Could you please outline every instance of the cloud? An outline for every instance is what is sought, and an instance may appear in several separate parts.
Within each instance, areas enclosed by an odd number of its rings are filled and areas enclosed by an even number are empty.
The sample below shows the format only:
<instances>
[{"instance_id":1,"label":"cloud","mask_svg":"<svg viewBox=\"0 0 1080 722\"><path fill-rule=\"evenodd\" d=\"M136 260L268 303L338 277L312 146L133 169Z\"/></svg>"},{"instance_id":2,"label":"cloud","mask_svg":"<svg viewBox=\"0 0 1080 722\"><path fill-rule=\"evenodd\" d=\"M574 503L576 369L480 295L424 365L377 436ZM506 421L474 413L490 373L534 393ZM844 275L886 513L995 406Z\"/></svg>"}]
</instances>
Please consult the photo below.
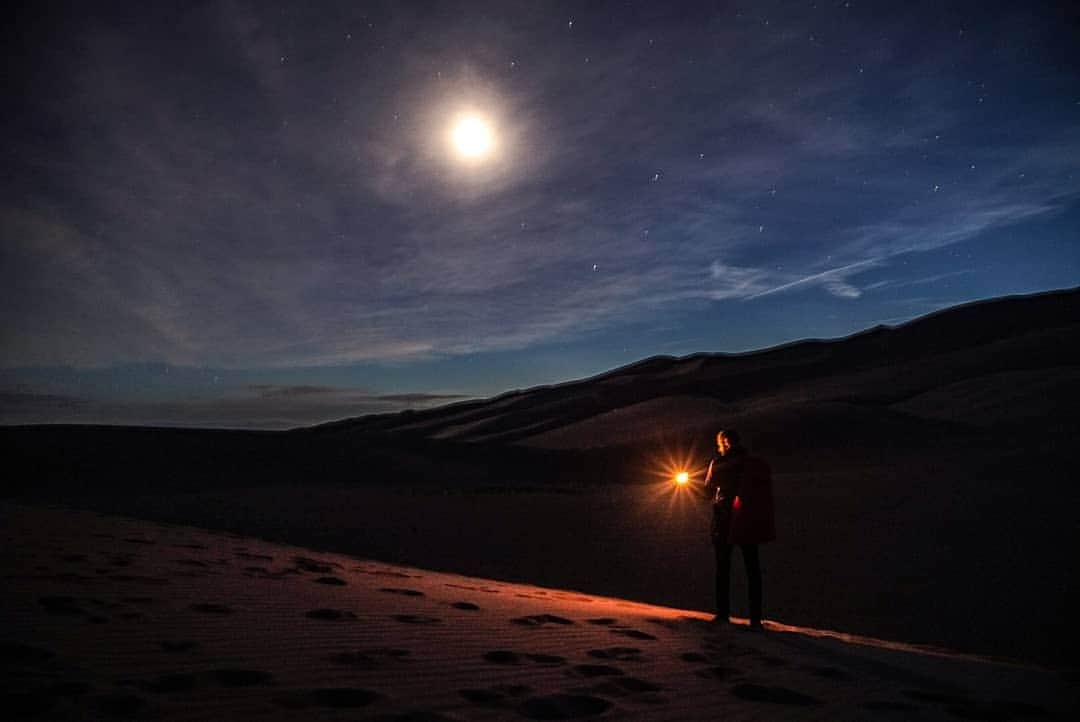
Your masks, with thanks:
<instances>
[{"instance_id":1,"label":"cloud","mask_svg":"<svg viewBox=\"0 0 1080 722\"><path fill-rule=\"evenodd\" d=\"M758 298L810 286L820 286L833 295L842 298L857 298L862 295L861 291L846 280L850 277L882 265L882 261L875 259L868 259L828 270L796 278L758 292L751 295L750 298Z\"/></svg>"},{"instance_id":2,"label":"cloud","mask_svg":"<svg viewBox=\"0 0 1080 722\"><path fill-rule=\"evenodd\" d=\"M24 112L3 122L12 150L0 221L0 365L98 365L150 359L238 368L430 359L582 339L592 332L662 317L688 303L781 302L787 293L816 292L843 299L862 298L858 274L893 263L895 257L973 241L996 229L1047 217L1080 198L1080 184L1069 162L1080 153L1078 134L1038 116L1003 140L996 131L1012 110L970 110L966 73L939 70L980 51L923 32L920 17L896 18L886 39L849 12L843 33L811 9L761 5L751 13L677 13L612 24L601 9L580 11L572 35L542 7L522 2L508 12L475 14L449 6L368 8L362 19L349 3L270 13L257 4L230 1L180 12L166 9L139 14L147 32L132 33L102 8L43 37L27 82L53 91L28 93ZM446 160L440 127L452 110L464 102L488 107L499 128L504 152L488 169L470 173ZM310 399L338 392L282 388L265 393ZM925 50L919 62L907 56L914 36ZM64 142L41 142L44 127Z\"/></svg>"},{"instance_id":3,"label":"cloud","mask_svg":"<svg viewBox=\"0 0 1080 722\"><path fill-rule=\"evenodd\" d=\"M268 384L252 384L242 391L223 389L216 394L186 395L155 400L120 399L26 391L0 392L0 424L66 423L150 425L280 429L304 426L363 414L394 412L406 409L423 409L469 398L463 395L420 393L380 394L344 387L305 385L283 386Z\"/></svg>"},{"instance_id":4,"label":"cloud","mask_svg":"<svg viewBox=\"0 0 1080 722\"><path fill-rule=\"evenodd\" d=\"M710 267L710 272L714 285L709 295L713 300L722 300L732 298L750 298L765 292L768 288L767 281L769 275L766 270L754 268L743 268L727 265L715 260Z\"/></svg>"},{"instance_id":5,"label":"cloud","mask_svg":"<svg viewBox=\"0 0 1080 722\"><path fill-rule=\"evenodd\" d=\"M59 410L64 411L78 410L88 405L87 399L69 395L18 391L0 393L0 409L3 409L3 416L15 418L27 413L33 414L41 412L51 414Z\"/></svg>"}]
</instances>

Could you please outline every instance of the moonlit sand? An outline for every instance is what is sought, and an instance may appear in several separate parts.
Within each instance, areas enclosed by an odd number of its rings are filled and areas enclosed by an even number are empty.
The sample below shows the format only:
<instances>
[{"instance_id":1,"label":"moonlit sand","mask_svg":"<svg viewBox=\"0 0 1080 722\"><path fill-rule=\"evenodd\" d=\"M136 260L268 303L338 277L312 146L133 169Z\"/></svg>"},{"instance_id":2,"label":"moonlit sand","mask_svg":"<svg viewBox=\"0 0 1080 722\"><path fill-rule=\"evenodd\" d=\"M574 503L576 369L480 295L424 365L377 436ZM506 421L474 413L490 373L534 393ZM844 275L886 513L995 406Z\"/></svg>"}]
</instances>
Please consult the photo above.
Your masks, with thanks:
<instances>
[{"instance_id":1,"label":"moonlit sand","mask_svg":"<svg viewBox=\"0 0 1080 722\"><path fill-rule=\"evenodd\" d=\"M774 625L764 634L710 624L702 613L562 590L436 572L264 542L257 539L76 511L3 505L5 548L0 606L5 622L0 639L5 675L4 714L62 720L108 717L138 719L367 719L393 720L618 719L995 719L1064 717L1075 698L1072 683L1041 669L863 639L846 639Z\"/></svg>"}]
</instances>

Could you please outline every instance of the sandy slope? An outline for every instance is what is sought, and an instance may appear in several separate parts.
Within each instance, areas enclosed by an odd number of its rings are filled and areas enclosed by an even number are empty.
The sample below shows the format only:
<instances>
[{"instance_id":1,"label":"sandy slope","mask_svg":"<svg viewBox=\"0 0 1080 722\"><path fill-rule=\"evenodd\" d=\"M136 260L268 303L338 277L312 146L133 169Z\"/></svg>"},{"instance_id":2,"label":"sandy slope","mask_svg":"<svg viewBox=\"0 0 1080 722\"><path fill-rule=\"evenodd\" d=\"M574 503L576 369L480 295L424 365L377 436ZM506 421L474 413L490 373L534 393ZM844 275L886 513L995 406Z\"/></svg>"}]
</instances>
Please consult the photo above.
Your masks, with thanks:
<instances>
[{"instance_id":1,"label":"sandy slope","mask_svg":"<svg viewBox=\"0 0 1080 722\"><path fill-rule=\"evenodd\" d=\"M75 511L0 505L4 585L0 593L0 663L5 671L0 714L55 719L135 718L140 719L566 719L584 717L659 719L986 719L1067 718L1076 701L1073 681L1039 669L897 648L869 640L853 643L776 625L765 635L708 624L699 613L556 590L394 566L233 536Z\"/></svg>"}]
</instances>

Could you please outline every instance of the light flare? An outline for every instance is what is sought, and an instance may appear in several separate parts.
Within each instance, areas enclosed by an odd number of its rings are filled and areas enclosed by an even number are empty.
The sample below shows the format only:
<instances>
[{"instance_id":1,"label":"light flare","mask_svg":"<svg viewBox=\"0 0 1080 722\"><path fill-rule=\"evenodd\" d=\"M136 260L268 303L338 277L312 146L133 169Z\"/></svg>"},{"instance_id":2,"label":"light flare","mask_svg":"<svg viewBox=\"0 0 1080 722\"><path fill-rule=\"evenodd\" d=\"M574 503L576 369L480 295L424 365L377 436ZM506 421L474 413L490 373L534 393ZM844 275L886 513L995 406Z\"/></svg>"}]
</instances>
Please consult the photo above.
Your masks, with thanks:
<instances>
[{"instance_id":1,"label":"light flare","mask_svg":"<svg viewBox=\"0 0 1080 722\"><path fill-rule=\"evenodd\" d=\"M465 114L458 117L454 123L450 135L451 143L458 155L467 160L478 160L489 155L493 151L495 143L494 133L491 124L482 116L475 114Z\"/></svg>"},{"instance_id":2,"label":"light flare","mask_svg":"<svg viewBox=\"0 0 1080 722\"><path fill-rule=\"evenodd\" d=\"M642 481L649 480L642 501L649 514L654 515L660 510L664 510L671 523L689 514L693 516L708 511L708 506L702 503L702 490L706 469L703 457L695 448L682 448L673 445L657 451L646 464Z\"/></svg>"}]
</instances>

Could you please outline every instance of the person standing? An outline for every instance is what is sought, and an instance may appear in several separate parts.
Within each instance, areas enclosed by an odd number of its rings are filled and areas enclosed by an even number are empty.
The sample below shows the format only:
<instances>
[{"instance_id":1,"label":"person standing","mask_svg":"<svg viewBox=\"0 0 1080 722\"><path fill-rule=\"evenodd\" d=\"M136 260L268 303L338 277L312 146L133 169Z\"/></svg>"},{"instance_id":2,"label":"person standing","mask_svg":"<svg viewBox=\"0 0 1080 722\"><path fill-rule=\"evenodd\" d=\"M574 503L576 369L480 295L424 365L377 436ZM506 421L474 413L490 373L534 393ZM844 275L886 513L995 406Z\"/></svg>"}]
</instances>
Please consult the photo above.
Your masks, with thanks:
<instances>
[{"instance_id":1,"label":"person standing","mask_svg":"<svg viewBox=\"0 0 1080 722\"><path fill-rule=\"evenodd\" d=\"M738 433L732 429L720 431L716 437L717 449L708 466L703 493L712 504L713 512L711 531L716 561L716 622L727 623L730 616L730 565L733 546L740 546L747 578L751 629L762 630L762 582L759 545L776 538L770 467L764 460L750 454L742 444Z\"/></svg>"}]
</instances>

